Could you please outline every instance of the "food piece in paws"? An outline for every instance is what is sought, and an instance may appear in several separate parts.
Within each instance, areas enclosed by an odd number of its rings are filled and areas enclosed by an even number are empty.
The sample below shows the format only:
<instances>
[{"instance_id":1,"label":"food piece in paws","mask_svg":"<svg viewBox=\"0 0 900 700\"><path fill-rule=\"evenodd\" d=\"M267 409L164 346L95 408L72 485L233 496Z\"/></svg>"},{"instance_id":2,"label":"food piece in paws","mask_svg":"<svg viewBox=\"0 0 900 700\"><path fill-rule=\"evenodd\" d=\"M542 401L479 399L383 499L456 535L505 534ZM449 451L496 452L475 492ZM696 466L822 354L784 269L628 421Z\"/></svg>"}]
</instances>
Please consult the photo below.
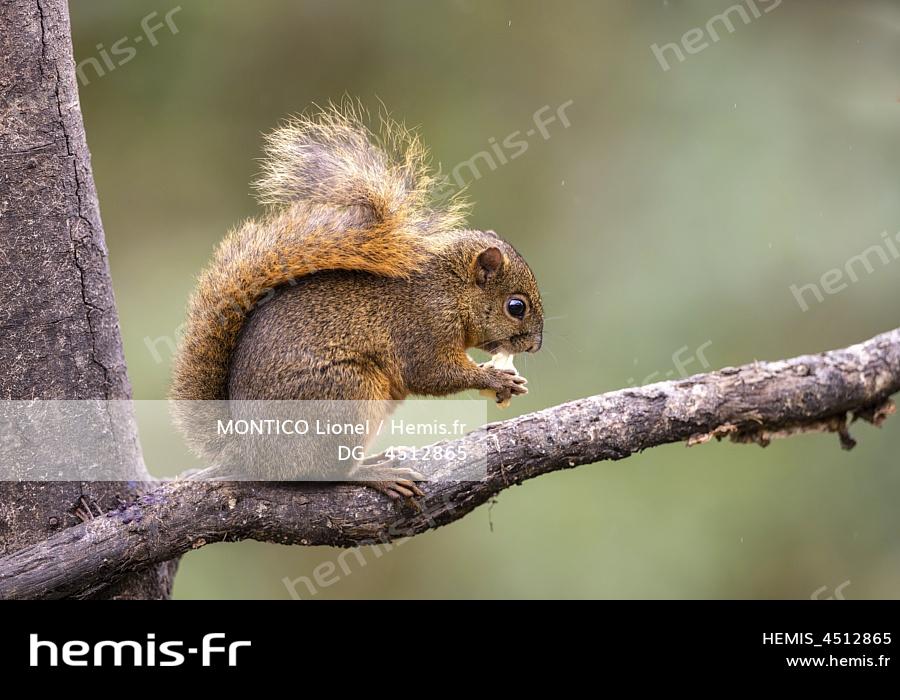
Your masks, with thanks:
<instances>
[{"instance_id":1,"label":"food piece in paws","mask_svg":"<svg viewBox=\"0 0 900 700\"><path fill-rule=\"evenodd\" d=\"M519 374L514 365L513 360L514 356L503 351L493 354L490 361L484 363L484 366L498 369L511 370L517 375ZM496 393L491 390L483 390L479 393L485 397L497 399ZM511 397L503 401L497 401L498 407L502 409L508 408L511 402Z\"/></svg>"}]
</instances>

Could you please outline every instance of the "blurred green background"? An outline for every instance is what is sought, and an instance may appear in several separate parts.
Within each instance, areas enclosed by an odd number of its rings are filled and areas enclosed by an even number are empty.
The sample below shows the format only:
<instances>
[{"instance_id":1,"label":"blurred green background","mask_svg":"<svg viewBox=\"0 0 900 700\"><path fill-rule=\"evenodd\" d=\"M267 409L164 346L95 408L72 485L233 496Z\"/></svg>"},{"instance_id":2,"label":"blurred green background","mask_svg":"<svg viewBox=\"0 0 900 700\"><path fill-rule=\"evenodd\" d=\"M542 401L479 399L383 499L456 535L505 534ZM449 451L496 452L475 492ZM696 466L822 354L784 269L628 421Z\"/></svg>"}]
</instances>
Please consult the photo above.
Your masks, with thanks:
<instances>
[{"instance_id":1,"label":"blurred green background","mask_svg":"<svg viewBox=\"0 0 900 700\"><path fill-rule=\"evenodd\" d=\"M733 33L719 23L716 42L705 28L709 19L735 3L668 0L638 2L306 1L72 1L74 46L82 75L81 98L102 209L131 380L139 400L165 397L173 343L194 278L227 228L258 211L247 184L258 170L261 136L286 115L349 93L375 108L381 99L395 115L419 127L445 170L534 127L534 113L546 106L545 119L567 102L568 128L559 118L531 137L521 157L487 166L470 184L474 226L496 228L528 258L542 285L548 317L545 350L520 365L532 388L510 411L527 412L574 398L700 370L841 347L899 325L900 259L862 269L840 294L807 295L805 312L789 288L809 284L900 230L900 5L895 2L763 2L742 4L750 22L732 10ZM763 449L722 443L695 448L668 445L625 460L549 475L504 492L494 505L388 551L367 549L357 553L252 543L208 546L183 558L174 593L180 598L535 597L774 598L897 597L900 590L900 421L895 417L880 431L864 424L853 427L860 446L844 453L833 435L800 436ZM658 62L650 46L678 42L692 29L682 63L668 47L669 71ZM310 585L317 567L337 567L327 586Z\"/></svg>"}]
</instances>

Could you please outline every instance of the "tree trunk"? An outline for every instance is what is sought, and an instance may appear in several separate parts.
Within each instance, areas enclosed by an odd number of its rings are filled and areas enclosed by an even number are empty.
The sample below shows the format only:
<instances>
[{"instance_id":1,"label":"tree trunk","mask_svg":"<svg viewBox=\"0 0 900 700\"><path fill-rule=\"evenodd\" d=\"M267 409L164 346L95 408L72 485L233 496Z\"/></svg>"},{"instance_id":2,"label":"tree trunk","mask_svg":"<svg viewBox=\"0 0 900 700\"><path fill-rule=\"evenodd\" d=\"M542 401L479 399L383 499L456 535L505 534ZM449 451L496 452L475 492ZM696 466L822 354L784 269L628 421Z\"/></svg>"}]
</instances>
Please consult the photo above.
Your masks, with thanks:
<instances>
[{"instance_id":1,"label":"tree trunk","mask_svg":"<svg viewBox=\"0 0 900 700\"><path fill-rule=\"evenodd\" d=\"M0 368L0 399L128 399L130 395L107 260L106 249L78 99L67 4L62 0L0 0ZM124 437L120 462L134 482L0 482L0 556L9 554L138 497L146 475L133 421L118 427ZM96 597L135 598L168 598L175 564L166 563L126 577L112 587L97 589Z\"/></svg>"}]
</instances>

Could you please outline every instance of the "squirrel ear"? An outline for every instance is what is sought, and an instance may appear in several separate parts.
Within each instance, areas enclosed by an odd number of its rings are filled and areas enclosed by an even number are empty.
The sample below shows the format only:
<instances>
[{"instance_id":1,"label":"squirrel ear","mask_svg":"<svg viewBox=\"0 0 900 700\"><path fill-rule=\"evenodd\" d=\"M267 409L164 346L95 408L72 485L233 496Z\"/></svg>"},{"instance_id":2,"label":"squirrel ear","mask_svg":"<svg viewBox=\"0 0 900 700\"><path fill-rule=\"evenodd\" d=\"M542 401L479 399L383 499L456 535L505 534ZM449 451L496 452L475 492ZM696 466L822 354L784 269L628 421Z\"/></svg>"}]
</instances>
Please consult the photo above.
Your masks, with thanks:
<instances>
[{"instance_id":1,"label":"squirrel ear","mask_svg":"<svg viewBox=\"0 0 900 700\"><path fill-rule=\"evenodd\" d=\"M475 279L478 286L483 287L493 278L503 265L503 256L500 250L496 247L489 247L479 254L476 262Z\"/></svg>"}]
</instances>

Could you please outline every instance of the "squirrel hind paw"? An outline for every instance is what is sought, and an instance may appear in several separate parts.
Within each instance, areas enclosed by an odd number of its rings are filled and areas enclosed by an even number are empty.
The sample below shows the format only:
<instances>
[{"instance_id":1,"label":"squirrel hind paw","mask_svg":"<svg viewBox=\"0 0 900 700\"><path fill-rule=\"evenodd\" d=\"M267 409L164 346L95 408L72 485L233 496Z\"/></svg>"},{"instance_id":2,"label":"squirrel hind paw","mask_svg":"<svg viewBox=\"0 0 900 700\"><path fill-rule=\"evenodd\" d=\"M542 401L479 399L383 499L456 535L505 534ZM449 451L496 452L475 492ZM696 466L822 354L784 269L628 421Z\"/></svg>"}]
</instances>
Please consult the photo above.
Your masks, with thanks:
<instances>
[{"instance_id":1,"label":"squirrel hind paw","mask_svg":"<svg viewBox=\"0 0 900 700\"><path fill-rule=\"evenodd\" d=\"M415 497L424 497L425 493L411 480L400 480L374 481L361 482L365 485L376 490L394 500L398 500L402 499L411 500Z\"/></svg>"}]
</instances>

